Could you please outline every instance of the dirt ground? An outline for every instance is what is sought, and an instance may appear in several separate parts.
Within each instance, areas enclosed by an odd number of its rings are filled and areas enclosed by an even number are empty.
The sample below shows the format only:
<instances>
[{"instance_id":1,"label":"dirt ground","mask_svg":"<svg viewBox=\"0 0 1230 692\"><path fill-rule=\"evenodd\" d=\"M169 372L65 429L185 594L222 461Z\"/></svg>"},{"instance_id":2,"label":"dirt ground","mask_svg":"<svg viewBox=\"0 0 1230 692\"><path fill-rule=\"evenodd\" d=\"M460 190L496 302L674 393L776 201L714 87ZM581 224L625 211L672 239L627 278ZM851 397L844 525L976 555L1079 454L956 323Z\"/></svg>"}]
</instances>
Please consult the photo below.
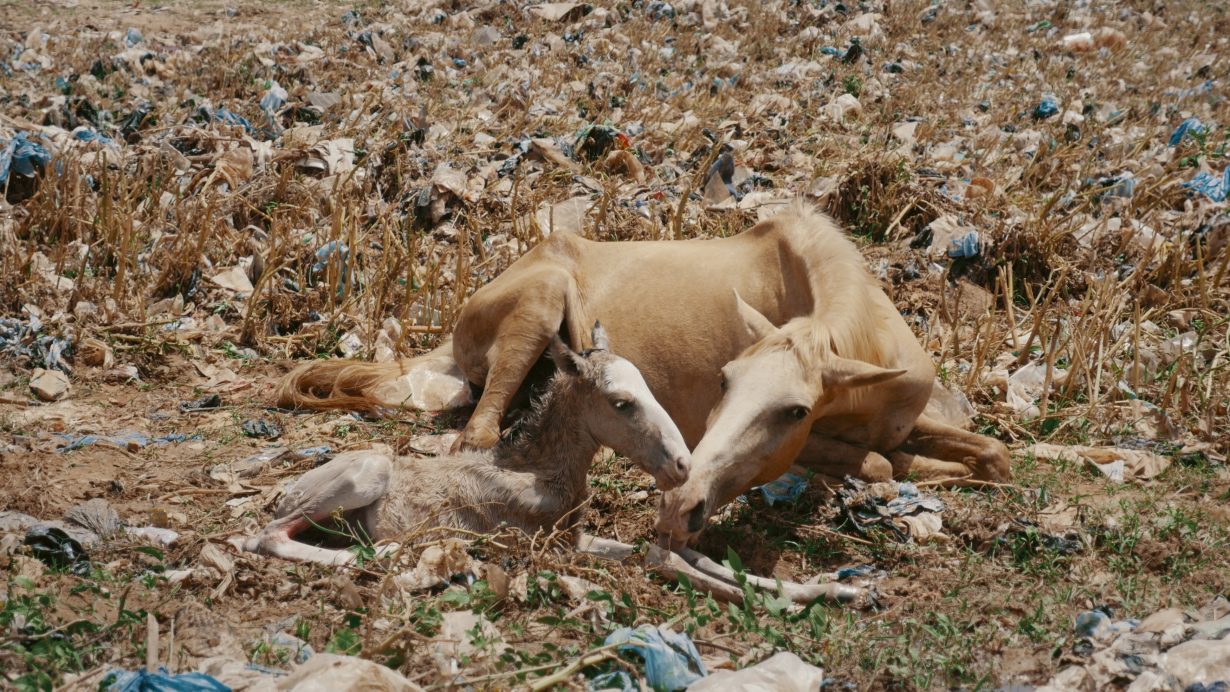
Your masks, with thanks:
<instances>
[{"instance_id":1,"label":"dirt ground","mask_svg":"<svg viewBox=\"0 0 1230 692\"><path fill-rule=\"evenodd\" d=\"M1140 620L1166 607L1194 611L1230 589L1230 468L1228 205L1195 183L1227 170L1230 13L1211 3L689 2L616 4L136 2L0 3L0 144L26 132L51 154L40 177L11 176L0 215L0 443L0 688L96 688L110 670L144 665L155 621L160 664L177 673L224 661L256 664L253 681L293 666L297 645L379 661L426 688L508 689L547 680L581 690L600 672L645 672L637 658L609 655L569 669L618 627L668 623L690 635L710 669L747 667L784 648L825 670L827 690L1037 687L1093 653L1072 623L1087 610ZM550 231L614 240L720 236L740 231L798 195L824 208L855 236L875 272L935 359L943 385L973 402L973 427L1014 449L1013 482L983 490L920 488L943 502L941 530L925 535L887 526L857 531L832 490L814 482L797 500L771 506L755 491L723 510L701 538L700 550L753 574L797 581L865 565L876 608L788 607L767 593L728 606L645 569L640 555L621 565L552 550L541 537L500 534L467 545L479 572L427 590L402 590L392 577L417 563L419 549L344 571L234 553L224 539L267 522L284 483L338 452L384 443L403 454L430 450L467 415L400 411L386 418L273 409L272 388L298 361L334 357L396 359L435 346L468 296ZM99 497L130 527L167 527L179 535L169 547L122 535L88 545L85 573L36 560L11 512L49 521ZM624 460L602 456L592 470L585 531L637 544L652 540L658 490ZM1089 462L1048 460L1026 448L1039 442L1144 451L1150 468L1117 481ZM63 398L43 402L30 387L42 368L71 370ZM710 170L726 143L734 156L736 198ZM252 436L250 421L272 423L276 437ZM185 405L213 394L219 402L198 411ZM1102 682L1125 689L1140 671Z\"/></svg>"}]
</instances>

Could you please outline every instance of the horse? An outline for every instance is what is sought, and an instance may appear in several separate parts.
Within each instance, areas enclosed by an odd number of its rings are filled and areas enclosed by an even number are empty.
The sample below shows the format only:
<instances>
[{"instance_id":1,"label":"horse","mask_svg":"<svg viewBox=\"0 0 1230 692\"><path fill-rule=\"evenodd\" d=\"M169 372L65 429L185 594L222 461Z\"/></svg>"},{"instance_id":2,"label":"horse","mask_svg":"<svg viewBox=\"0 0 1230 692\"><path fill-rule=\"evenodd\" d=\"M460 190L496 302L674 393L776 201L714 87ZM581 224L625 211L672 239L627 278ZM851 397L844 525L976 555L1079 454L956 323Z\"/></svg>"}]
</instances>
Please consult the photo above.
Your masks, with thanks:
<instances>
[{"instance_id":1,"label":"horse","mask_svg":"<svg viewBox=\"0 0 1230 692\"><path fill-rule=\"evenodd\" d=\"M935 369L928 355L866 266L857 246L826 216L800 203L731 237L677 241L596 242L566 233L553 233L472 296L460 312L452 338L427 355L397 363L312 362L295 369L278 387L278 403L286 407L376 410L419 399L408 383L452 375L482 392L456 445L485 449L497 443L504 417L534 378L530 370L556 334L578 347L591 314L601 314L614 347L641 370L652 392L678 426L690 448L702 452L687 484L664 497L663 534L688 537L719 505L753 485L771 480L794 462L836 480L847 475L871 482L912 475L954 485L1007 481L1010 455L1002 442L964 430L926 412L935 390ZM718 424L768 438L787 428L791 438L777 445L742 445L740 454L711 451L727 433L713 431L709 448L699 448L708 427ZM788 427L762 410L758 417L729 423L742 414L722 388L734 380L763 407L776 400ZM760 373L762 361L795 378L787 387L753 382L739 372ZM721 401L724 416L710 418Z\"/></svg>"},{"instance_id":2,"label":"horse","mask_svg":"<svg viewBox=\"0 0 1230 692\"><path fill-rule=\"evenodd\" d=\"M486 534L504 525L528 532L561 530L578 542L577 511L587 496L587 473L597 452L604 445L627 457L655 478L660 489L674 488L688 478L689 453L682 436L633 364L609 351L608 338L599 324L592 331L593 349L578 354L555 336L548 349L556 371L530 413L519 421L517 431L490 449L460 452L441 458L391 457L373 450L346 452L295 480L275 511L275 518L255 537L235 537L231 544L240 550L329 565L350 564L357 554L295 542L295 535L340 513L355 518L363 534L375 541L391 541L415 531L419 540L455 529ZM394 544L383 547L382 552L397 549Z\"/></svg>"}]
</instances>

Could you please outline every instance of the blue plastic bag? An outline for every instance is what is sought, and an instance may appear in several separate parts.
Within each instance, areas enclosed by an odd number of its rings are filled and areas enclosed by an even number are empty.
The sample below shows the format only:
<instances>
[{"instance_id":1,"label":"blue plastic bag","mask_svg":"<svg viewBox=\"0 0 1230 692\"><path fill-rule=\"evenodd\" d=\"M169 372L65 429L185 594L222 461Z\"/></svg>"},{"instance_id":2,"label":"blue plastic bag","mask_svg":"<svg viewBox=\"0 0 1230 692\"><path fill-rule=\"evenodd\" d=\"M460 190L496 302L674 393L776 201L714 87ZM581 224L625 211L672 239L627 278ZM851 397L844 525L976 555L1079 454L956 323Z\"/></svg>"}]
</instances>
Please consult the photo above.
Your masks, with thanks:
<instances>
[{"instance_id":1,"label":"blue plastic bag","mask_svg":"<svg viewBox=\"0 0 1230 692\"><path fill-rule=\"evenodd\" d=\"M758 487L769 507L779 503L788 503L796 501L808 487L808 479L793 472L787 472L777 479Z\"/></svg>"},{"instance_id":2,"label":"blue plastic bag","mask_svg":"<svg viewBox=\"0 0 1230 692\"><path fill-rule=\"evenodd\" d=\"M606 645L617 645L621 653L635 653L645 661L644 677L652 688L660 692L669 692L686 688L708 674L695 645L687 634L673 632L653 625L642 625L636 629L622 628L611 633L605 640Z\"/></svg>"},{"instance_id":3,"label":"blue plastic bag","mask_svg":"<svg viewBox=\"0 0 1230 692\"><path fill-rule=\"evenodd\" d=\"M27 177L32 177L37 173L42 171L51 158L46 148L31 139L24 133L16 133L12 139L5 142L0 139L0 185L6 183L11 172Z\"/></svg>"},{"instance_id":4,"label":"blue plastic bag","mask_svg":"<svg viewBox=\"0 0 1230 692\"><path fill-rule=\"evenodd\" d=\"M1059 105L1058 98L1052 93L1048 93L1043 94L1040 102L1035 108L1033 112L1033 117L1039 120L1051 117L1059 112Z\"/></svg>"},{"instance_id":5,"label":"blue plastic bag","mask_svg":"<svg viewBox=\"0 0 1230 692\"><path fill-rule=\"evenodd\" d=\"M947 251L948 256L952 258L964 258L977 256L980 252L981 248L980 234L976 231L971 231L966 234L958 238L952 240Z\"/></svg>"},{"instance_id":6,"label":"blue plastic bag","mask_svg":"<svg viewBox=\"0 0 1230 692\"><path fill-rule=\"evenodd\" d=\"M1169 139L1168 146L1173 147L1178 145L1190 134L1201 134L1205 132L1206 128L1198 118L1193 117L1185 120L1176 128Z\"/></svg>"},{"instance_id":7,"label":"blue plastic bag","mask_svg":"<svg viewBox=\"0 0 1230 692\"><path fill-rule=\"evenodd\" d=\"M1206 171L1200 171L1191 181L1181 184L1185 188L1190 189L1202 194L1215 202L1224 202L1230 189L1230 167L1227 167L1220 178L1213 175Z\"/></svg>"},{"instance_id":8,"label":"blue plastic bag","mask_svg":"<svg viewBox=\"0 0 1230 692\"><path fill-rule=\"evenodd\" d=\"M144 669L133 671L116 670L110 673L103 679L102 688L108 692L230 692L230 688L209 675L198 673L171 674L163 667L156 672L148 672Z\"/></svg>"}]
</instances>

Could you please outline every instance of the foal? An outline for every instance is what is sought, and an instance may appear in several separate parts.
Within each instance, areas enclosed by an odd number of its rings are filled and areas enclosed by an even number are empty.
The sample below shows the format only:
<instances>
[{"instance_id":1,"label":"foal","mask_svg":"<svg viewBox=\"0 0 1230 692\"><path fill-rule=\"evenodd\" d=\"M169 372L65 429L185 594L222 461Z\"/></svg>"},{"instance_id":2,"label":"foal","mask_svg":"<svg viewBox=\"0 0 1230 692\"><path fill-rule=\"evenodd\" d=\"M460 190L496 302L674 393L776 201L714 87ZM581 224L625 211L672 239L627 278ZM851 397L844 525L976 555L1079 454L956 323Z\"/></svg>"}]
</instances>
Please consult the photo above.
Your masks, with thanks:
<instances>
[{"instance_id":1,"label":"foal","mask_svg":"<svg viewBox=\"0 0 1230 692\"><path fill-rule=\"evenodd\" d=\"M574 352L556 336L548 350L558 370L534 409L509 437L490 450L465 451L438 458L401 457L396 460L372 450L350 451L303 475L290 487L275 513L275 518L258 536L231 538L235 548L300 561L337 565L354 561L354 552L317 547L293 540L293 536L341 511L351 513L373 541L392 540L417 527L489 532L504 524L530 532L560 528L586 497L586 474L599 447L608 446L654 476L661 490L676 487L687 479L690 455L681 433L651 393L640 372L630 362L609 352L607 334L596 323L592 335L594 349L583 353Z\"/></svg>"}]
</instances>

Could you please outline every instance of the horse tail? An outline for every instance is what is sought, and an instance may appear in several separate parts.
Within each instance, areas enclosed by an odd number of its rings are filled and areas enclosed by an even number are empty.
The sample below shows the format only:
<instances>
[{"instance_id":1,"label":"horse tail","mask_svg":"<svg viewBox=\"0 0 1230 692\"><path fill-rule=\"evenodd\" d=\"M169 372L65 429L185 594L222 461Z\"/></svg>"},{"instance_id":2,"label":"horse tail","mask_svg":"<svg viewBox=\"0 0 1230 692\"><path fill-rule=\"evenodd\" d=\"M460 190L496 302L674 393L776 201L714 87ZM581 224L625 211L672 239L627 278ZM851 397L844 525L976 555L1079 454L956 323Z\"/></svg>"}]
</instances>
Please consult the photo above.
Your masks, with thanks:
<instances>
[{"instance_id":1,"label":"horse tail","mask_svg":"<svg viewBox=\"0 0 1230 692\"><path fill-rule=\"evenodd\" d=\"M376 395L380 388L407 373L416 362L429 359L438 359L443 355L452 358L452 342L450 338L435 350L418 357L383 363L375 363L341 359L308 362L297 367L282 380L275 391L276 406L288 409L323 410L340 409L374 414L397 406L399 402L389 402Z\"/></svg>"}]
</instances>

